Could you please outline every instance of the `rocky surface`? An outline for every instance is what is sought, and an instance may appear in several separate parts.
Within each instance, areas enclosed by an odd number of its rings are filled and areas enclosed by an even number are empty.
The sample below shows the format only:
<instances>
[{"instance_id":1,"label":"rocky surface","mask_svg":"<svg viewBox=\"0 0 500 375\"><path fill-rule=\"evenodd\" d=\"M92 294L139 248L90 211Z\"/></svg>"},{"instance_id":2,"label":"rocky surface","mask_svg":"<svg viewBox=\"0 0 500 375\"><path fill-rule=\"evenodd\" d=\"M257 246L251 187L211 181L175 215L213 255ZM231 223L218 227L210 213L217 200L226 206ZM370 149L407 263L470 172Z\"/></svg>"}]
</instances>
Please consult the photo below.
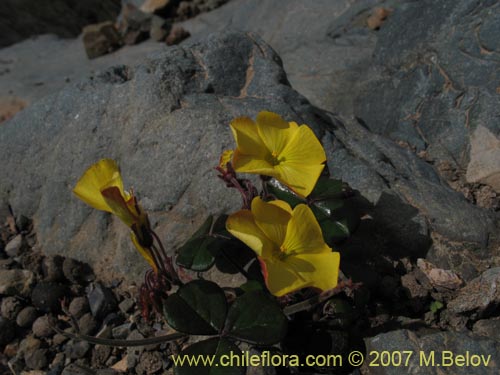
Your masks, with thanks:
<instances>
[{"instance_id":1,"label":"rocky surface","mask_svg":"<svg viewBox=\"0 0 500 375\"><path fill-rule=\"evenodd\" d=\"M496 1L477 2L473 0L460 1L448 0L437 3L432 1L385 1L381 0L339 1L315 1L305 5L299 0L285 2L250 0L234 0L226 6L182 24L195 39L215 30L233 29L257 32L279 53L292 86L305 96L316 106L337 113L357 116L374 133L381 134L409 148L423 158L437 166L440 173L454 189L460 191L470 200L484 205L481 190L485 184L493 189L494 202L486 203L487 207L498 208L499 141L498 112L500 101L496 68L498 64L498 44L495 37L498 23L499 5Z\"/></svg>"},{"instance_id":2,"label":"rocky surface","mask_svg":"<svg viewBox=\"0 0 500 375\"><path fill-rule=\"evenodd\" d=\"M144 55L168 48L163 44L149 41L133 46L127 46L113 53L91 60L87 58L83 43L82 36L76 39L60 39L53 35L43 35L26 40L22 42L0 50L0 121L13 117L15 113L40 99L101 70L117 64L132 64L141 60Z\"/></svg>"},{"instance_id":3,"label":"rocky surface","mask_svg":"<svg viewBox=\"0 0 500 375\"><path fill-rule=\"evenodd\" d=\"M44 140L54 144L44 146L53 168L58 168L59 177L55 183L47 181L49 170L37 165L37 177L22 173L24 182L18 181L15 186L24 186L17 194L8 186L2 186L4 202L8 201L16 213L34 214L34 222L44 253L72 255L111 271L118 271L123 275L141 275L144 267L130 245L126 228L107 215L90 210L72 196L71 188L86 168L101 157L114 157L122 167L126 186L135 186L145 208L152 212L154 221L169 245L182 243L208 213L224 212L238 207L238 196L227 194L224 185L219 182L213 170L223 149L232 145L227 126L232 118L251 110L255 113L262 108L270 108L282 113L291 110L281 98L287 93L294 94L289 86L273 83L286 80L277 56L264 44L242 34L220 36L212 37L205 43L189 48L172 48L165 54L157 55L138 67L119 66L100 74L85 82L77 83L57 94L41 100L2 127L0 143L9 143L13 148L2 148L2 154L6 156L21 152L15 160L22 163L42 161L41 151L23 146L24 142L31 143L40 122L25 119L31 112L38 118L48 116L44 121L51 134ZM41 184L43 190L27 199L23 195L22 189L32 190L32 186ZM8 182L16 180L14 169L4 164L2 170ZM22 131L15 121L33 126ZM68 165L69 154L82 156ZM55 147L61 143L74 146ZM247 72L255 72L247 78ZM91 114L87 108L94 108ZM105 113L106 122L101 116Z\"/></svg>"},{"instance_id":4,"label":"rocky surface","mask_svg":"<svg viewBox=\"0 0 500 375\"><path fill-rule=\"evenodd\" d=\"M15 213L33 217L43 252L54 255L61 253L90 262L96 266L125 275L140 275L144 267L129 243L126 227L108 215L90 210L71 195L71 188L86 167L101 157L114 157L124 169L125 186L134 186L146 208L153 213L153 221L171 249L182 243L208 213L226 212L237 207L237 196L227 194L212 170L221 151L232 144L227 126L231 118L244 114L252 116L266 108L309 124L320 134L326 150L332 175L345 181L360 192L371 220L364 220L358 235L346 244L345 269L370 277L358 265L358 255L363 254L370 272L379 273L371 259L382 254L398 259L406 257L424 257L428 252L439 267L459 271L465 279L473 278L489 266L498 264L495 216L493 212L476 207L446 185L432 165L390 139L371 133L363 122L353 119L344 119L316 109L289 87L278 56L254 35L226 33L220 36L211 36L205 41L159 53L139 66L118 66L84 81L69 86L58 94L46 97L3 126L0 136L3 163L2 201L10 203ZM439 249L450 243L461 248L474 248L472 263L466 251L454 253L453 262ZM431 235L441 239L440 248ZM366 250L366 241L376 245ZM46 131L39 132L41 120ZM51 172L59 171L56 179Z\"/></svg>"},{"instance_id":5,"label":"rocky surface","mask_svg":"<svg viewBox=\"0 0 500 375\"><path fill-rule=\"evenodd\" d=\"M13 273L30 273L32 282L26 285L22 295L18 292L9 297L4 289L0 290L0 373L40 375L79 374L105 374L109 375L123 373L137 374L154 373L165 373L170 366L165 355L176 349L175 345L165 344L136 349L138 356L134 361L128 361L128 351L124 348L92 345L85 341L73 340L54 330L54 324L66 332L90 335L111 339L124 339L130 336L148 337L166 334L169 328L153 321L146 324L136 303L137 297L135 286L130 284L120 290L116 287L118 283L105 285L102 281L98 280L92 272L84 278L75 279L69 268L81 270L81 263L71 258L57 257L58 261L54 263L54 257L44 257L34 246L35 233L31 231L12 231L2 221L0 228L1 237L11 240L21 236L26 243L21 253L9 256L0 249L0 259L4 262L0 271L12 273L10 280L14 279ZM77 327L65 324L72 318L78 322ZM0 282L2 286L10 283L9 279L3 278ZM59 274L57 280L60 284L54 284L54 274ZM58 292L61 286L65 289L63 295ZM52 264L51 268L42 267L46 264ZM27 267L36 270L30 272Z\"/></svg>"},{"instance_id":6,"label":"rocky surface","mask_svg":"<svg viewBox=\"0 0 500 375\"><path fill-rule=\"evenodd\" d=\"M289 1L277 11L275 1L234 0L221 8L182 25L194 35L182 45L158 51L138 64L122 63L82 81L57 82L64 90L46 96L56 88L39 86L42 98L0 127L0 190L2 223L9 204L16 216L32 217L37 239L34 255L23 259L22 253L35 244L26 234L21 242L13 234L1 239L0 248L10 247L0 269L2 292L2 342L11 342L12 330L36 324L38 335L19 347L32 347L29 357L23 354L16 359L29 366L46 368L43 316L59 307L42 293L52 287L72 299L70 309L87 332L99 333L103 316L113 311L133 312L133 301L115 293L115 300L106 292L116 279L125 279L124 286L141 279L146 265L129 243L128 230L115 217L91 210L71 195L71 189L86 167L102 157L114 157L121 165L126 187L133 187L171 254L210 213L228 212L239 207L237 194L229 194L212 171L222 150L232 146L228 124L237 115L253 116L264 108L281 114L287 119L311 125L326 149L330 174L347 182L356 191L350 202L363 219L354 235L336 246L342 254L342 271L364 285L354 294L352 335L364 339L368 350L460 351L473 350L485 355L498 353L498 271L500 264L498 198L495 192L498 126L494 122L498 97L492 90L491 69L497 55L483 29L494 28L490 20L498 4L493 2L391 2L377 1L315 2L306 9L297 1ZM79 360L92 356L113 358L102 365L133 366L143 372L159 367L157 355L143 350L111 353L56 336L51 338L65 349L48 357L64 355L78 363L66 366L65 372L77 371ZM201 37L212 29L232 26L258 30L284 58L285 74L280 57L256 34L229 32ZM482 45L493 53L469 52L471 25L476 25ZM114 337L143 337L123 322L112 329ZM399 373L400 368L364 368L364 374ZM72 258L91 263L101 282L96 282L82 263ZM400 28L415 21L432 23L432 28ZM466 48L460 64L451 63L458 46ZM13 322L12 315L19 308L34 307L23 312L21 322ZM450 39L445 35L455 17L461 20ZM30 297L30 306L16 305L20 293ZM97 311L94 303L105 300L113 303ZM64 291L59 284L78 285ZM11 229L22 222L9 220ZM83 294L80 287L93 284ZM421 366L414 371L434 371ZM323 109L309 103L304 94ZM464 370L454 367L449 374Z\"/></svg>"},{"instance_id":7,"label":"rocky surface","mask_svg":"<svg viewBox=\"0 0 500 375\"><path fill-rule=\"evenodd\" d=\"M120 8L120 0L39 0L35 1L27 0L3 0L0 9L0 47L11 45L33 35L52 33L64 37L75 37L80 34L82 27L88 24L112 20L118 15Z\"/></svg>"},{"instance_id":8,"label":"rocky surface","mask_svg":"<svg viewBox=\"0 0 500 375\"><path fill-rule=\"evenodd\" d=\"M380 31L371 68L361 80L360 94L355 100L354 113L365 120L371 131L386 135L395 140L407 143L418 152L425 151L426 157L437 164L445 162L451 163L454 167L468 173L468 180L494 183L493 188L499 191L500 185L496 184L494 174L498 172L498 159L491 145L499 135L497 116L500 102L496 69L499 61L499 46L495 36L498 31L500 4L495 1L476 2L472 1L445 1L437 3L430 1L407 3L396 9ZM478 139L485 130L491 133L488 142L476 143L471 151L471 139ZM482 155L481 163L477 163L478 155ZM375 108L385 108L382 113Z\"/></svg>"}]
</instances>

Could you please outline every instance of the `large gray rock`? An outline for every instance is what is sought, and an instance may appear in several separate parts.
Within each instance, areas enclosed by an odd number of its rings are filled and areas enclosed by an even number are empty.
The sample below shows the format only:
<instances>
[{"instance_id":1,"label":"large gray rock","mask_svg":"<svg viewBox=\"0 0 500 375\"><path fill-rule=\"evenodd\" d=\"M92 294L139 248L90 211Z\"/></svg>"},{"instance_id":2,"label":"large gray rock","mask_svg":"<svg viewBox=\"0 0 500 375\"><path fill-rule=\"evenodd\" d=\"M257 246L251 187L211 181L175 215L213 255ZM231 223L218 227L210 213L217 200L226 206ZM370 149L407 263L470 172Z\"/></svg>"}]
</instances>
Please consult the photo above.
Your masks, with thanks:
<instances>
[{"instance_id":1,"label":"large gray rock","mask_svg":"<svg viewBox=\"0 0 500 375\"><path fill-rule=\"evenodd\" d=\"M343 0L339 1L319 0L306 3L300 0L234 0L215 11L182 23L195 40L209 32L231 28L257 32L281 55L291 84L315 105L331 111L361 118L370 130L406 145L436 165L450 166L460 177L457 190L468 189L467 184L488 184L500 193L499 137L498 110L500 103L498 76L499 26L500 3L493 0L478 2L474 0L414 1ZM377 7L393 10L378 31L368 28L369 15L376 13Z\"/></svg>"},{"instance_id":2,"label":"large gray rock","mask_svg":"<svg viewBox=\"0 0 500 375\"><path fill-rule=\"evenodd\" d=\"M127 228L115 218L87 207L72 195L71 189L87 167L102 157L115 158L121 166L126 187L134 187L145 208L152 213L153 224L169 246L182 244L208 214L236 210L240 204L237 192L229 193L214 171L222 151L233 146L228 125L232 118L245 114L253 116L260 110L267 109L292 117L291 103L303 101L288 85L278 56L257 37L238 34L209 37L204 43L185 48L173 47L146 60L138 67L119 66L71 86L40 101L0 128L1 183L2 202L9 202L16 213L32 217L42 249L46 254L63 254L90 262L102 276L124 275L139 278L146 265L131 247Z\"/></svg>"},{"instance_id":3,"label":"large gray rock","mask_svg":"<svg viewBox=\"0 0 500 375\"><path fill-rule=\"evenodd\" d=\"M180 23L190 33L195 41L210 32L230 29L256 32L277 51L282 59L288 77L293 87L306 97L316 106L342 113L351 113L355 85L360 75L371 65L371 56L375 48L377 39L376 32L366 27L366 20L375 6L390 7L396 1L372 0L318 0L305 2L301 0L234 0L213 11Z\"/></svg>"},{"instance_id":4,"label":"large gray rock","mask_svg":"<svg viewBox=\"0 0 500 375\"><path fill-rule=\"evenodd\" d=\"M497 309L500 304L500 266L486 271L479 277L470 281L468 285L461 289L456 298L449 302L447 306L448 310L454 313L476 313L479 317L483 314L491 314Z\"/></svg>"},{"instance_id":5,"label":"large gray rock","mask_svg":"<svg viewBox=\"0 0 500 375\"><path fill-rule=\"evenodd\" d=\"M354 108L356 115L364 119L370 130L408 144L418 152L425 151L427 158L438 163L447 162L463 173L467 171L468 182L480 182L490 184L499 192L500 186L498 180L500 165L494 158L498 153L500 127L498 117L500 102L498 75L500 20L500 5L499 1L449 0L439 1L426 0L404 4L397 8L380 30L372 63L369 70L360 78ZM482 138L479 144L474 141L471 151L471 138L475 139ZM488 140L484 136L485 131L489 134Z\"/></svg>"},{"instance_id":6,"label":"large gray rock","mask_svg":"<svg viewBox=\"0 0 500 375\"><path fill-rule=\"evenodd\" d=\"M244 114L253 117L260 111L266 109L279 113L286 118L310 125L323 141L332 175L343 179L360 192L359 203L368 220L363 221L357 234L343 246L343 270L349 275L364 281L367 276L381 272L378 262L383 254L395 257L424 257L431 246L430 234L437 234L450 241L464 242L482 250L484 255L470 273L475 277L485 266L498 263L498 256L487 249L492 246L496 228L493 214L472 205L443 182L432 166L407 149L380 135L375 135L355 119L343 119L315 108L290 87L278 55L255 34L226 33L210 36L203 41L158 52L136 67L118 66L45 98L0 127L0 198L11 205L16 215L32 216L42 251L48 254L62 254L90 262L101 277L123 276L137 280L146 266L130 245L127 228L115 218L89 208L72 196L71 190L79 177L88 166L103 157L115 158L121 166L126 187L134 187L146 209L151 213L153 224L171 251L186 240L208 214L234 211L241 205L236 191L228 192L213 170L222 151L233 146L228 125L231 119ZM441 268L455 269L453 265L437 263Z\"/></svg>"},{"instance_id":7,"label":"large gray rock","mask_svg":"<svg viewBox=\"0 0 500 375\"><path fill-rule=\"evenodd\" d=\"M166 45L152 41L148 41L134 46L126 46L110 54L95 59L89 60L86 55L82 36L75 39L61 39L54 35L44 35L35 37L5 48L0 49L0 97L7 98L12 96L23 99L28 105L48 95L58 91L65 87L83 79L96 72L118 64L135 64L142 60L144 56L152 52L166 49ZM2 113L2 104L0 100L0 117Z\"/></svg>"},{"instance_id":8,"label":"large gray rock","mask_svg":"<svg viewBox=\"0 0 500 375\"><path fill-rule=\"evenodd\" d=\"M405 330L397 330L365 339L366 349L366 358L363 368L363 374L370 375L398 375L404 373L419 375L448 374L453 375L482 374L487 375L497 373L500 360L500 344L496 341L488 339L475 337L463 333L449 332L437 332L423 333L418 335L413 332Z\"/></svg>"}]
</instances>

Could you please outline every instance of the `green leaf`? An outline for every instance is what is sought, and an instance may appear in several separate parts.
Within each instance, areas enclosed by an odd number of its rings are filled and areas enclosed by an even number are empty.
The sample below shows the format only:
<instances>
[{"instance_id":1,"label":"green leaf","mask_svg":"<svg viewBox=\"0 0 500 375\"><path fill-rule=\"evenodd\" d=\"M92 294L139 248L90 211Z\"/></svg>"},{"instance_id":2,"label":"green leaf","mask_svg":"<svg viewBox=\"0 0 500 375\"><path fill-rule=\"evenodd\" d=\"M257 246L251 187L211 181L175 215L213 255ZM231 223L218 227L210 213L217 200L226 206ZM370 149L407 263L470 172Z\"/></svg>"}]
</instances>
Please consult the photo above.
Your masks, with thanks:
<instances>
[{"instance_id":1,"label":"green leaf","mask_svg":"<svg viewBox=\"0 0 500 375\"><path fill-rule=\"evenodd\" d=\"M210 249L218 239L210 236L210 231L213 221L213 216L209 216L203 224L187 242L179 249L179 253L176 259L177 264L185 268L200 272L207 270L214 264L215 259Z\"/></svg>"},{"instance_id":2,"label":"green leaf","mask_svg":"<svg viewBox=\"0 0 500 375\"><path fill-rule=\"evenodd\" d=\"M264 290L262 283L256 280L250 280L245 283L241 285L240 284L240 289L241 289L245 292L255 291L260 290L260 291Z\"/></svg>"},{"instance_id":3,"label":"green leaf","mask_svg":"<svg viewBox=\"0 0 500 375\"><path fill-rule=\"evenodd\" d=\"M320 227L321 227L325 242L331 246L331 244L347 238L350 236L350 231L346 224L341 221L334 221L330 219L326 219L319 222Z\"/></svg>"},{"instance_id":4,"label":"green leaf","mask_svg":"<svg viewBox=\"0 0 500 375\"><path fill-rule=\"evenodd\" d=\"M272 179L266 182L268 193L276 197L277 199L285 201L293 208L298 204L302 203L306 203L306 201L299 197L292 191L287 187L279 182L275 179Z\"/></svg>"},{"instance_id":5,"label":"green leaf","mask_svg":"<svg viewBox=\"0 0 500 375\"><path fill-rule=\"evenodd\" d=\"M237 339L259 345L271 345L277 343L285 336L287 328L287 320L280 307L274 299L262 291L249 291L238 297L230 307L224 330L228 335Z\"/></svg>"},{"instance_id":6,"label":"green leaf","mask_svg":"<svg viewBox=\"0 0 500 375\"><path fill-rule=\"evenodd\" d=\"M240 355L241 351L235 344L230 341L223 338L214 338L196 343L190 346L177 355L174 361L174 374L179 375L244 375L246 371L244 366L225 366L232 353L235 355ZM180 359L184 359L183 365L179 364Z\"/></svg>"},{"instance_id":7,"label":"green leaf","mask_svg":"<svg viewBox=\"0 0 500 375\"><path fill-rule=\"evenodd\" d=\"M167 322L171 327L180 332L198 335L214 335L219 333L223 327L227 312L227 302L223 290L216 284L212 282L204 280L194 280L180 287L178 291L166 299L164 303L164 315Z\"/></svg>"},{"instance_id":8,"label":"green leaf","mask_svg":"<svg viewBox=\"0 0 500 375\"><path fill-rule=\"evenodd\" d=\"M335 198L339 198L343 197L343 182L340 180L331 179L327 176L320 176L313 190L310 195L310 198L314 200L321 200Z\"/></svg>"},{"instance_id":9,"label":"green leaf","mask_svg":"<svg viewBox=\"0 0 500 375\"><path fill-rule=\"evenodd\" d=\"M435 314L441 309L444 307L443 303L442 303L439 301L433 301L430 305L430 311Z\"/></svg>"},{"instance_id":10,"label":"green leaf","mask_svg":"<svg viewBox=\"0 0 500 375\"><path fill-rule=\"evenodd\" d=\"M179 254L176 259L177 264L185 268L200 272L208 270L213 266L215 259L210 250L217 241L213 238L197 238L189 241L179 250Z\"/></svg>"},{"instance_id":11,"label":"green leaf","mask_svg":"<svg viewBox=\"0 0 500 375\"><path fill-rule=\"evenodd\" d=\"M227 219L227 215L223 215L218 217L214 224L213 216L209 216L203 224L189 240L179 249L179 253L176 259L177 264L185 268L200 272L205 271L212 267L215 262L215 258L220 250L228 246L228 240L231 236L224 226Z\"/></svg>"},{"instance_id":12,"label":"green leaf","mask_svg":"<svg viewBox=\"0 0 500 375\"><path fill-rule=\"evenodd\" d=\"M312 206L315 207L320 210L327 216L331 216L334 212L334 211L339 209L339 208L343 207L344 203L342 199L331 198L333 199L329 199L320 201L316 201L312 203Z\"/></svg>"},{"instance_id":13,"label":"green leaf","mask_svg":"<svg viewBox=\"0 0 500 375\"><path fill-rule=\"evenodd\" d=\"M228 237L231 237L230 233L226 230L226 223L228 216L229 215L220 215L215 222L212 229L212 235L216 236L220 235Z\"/></svg>"}]
</instances>

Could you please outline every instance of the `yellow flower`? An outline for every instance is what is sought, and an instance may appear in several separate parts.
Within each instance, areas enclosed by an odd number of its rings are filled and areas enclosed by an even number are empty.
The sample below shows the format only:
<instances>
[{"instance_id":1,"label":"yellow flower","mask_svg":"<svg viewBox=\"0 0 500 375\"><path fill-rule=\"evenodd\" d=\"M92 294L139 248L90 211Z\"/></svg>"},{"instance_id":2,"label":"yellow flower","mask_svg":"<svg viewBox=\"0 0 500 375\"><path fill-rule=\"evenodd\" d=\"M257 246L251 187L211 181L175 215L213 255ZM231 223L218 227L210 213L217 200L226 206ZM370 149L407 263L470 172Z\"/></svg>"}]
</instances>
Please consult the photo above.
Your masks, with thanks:
<instances>
[{"instance_id":1,"label":"yellow flower","mask_svg":"<svg viewBox=\"0 0 500 375\"><path fill-rule=\"evenodd\" d=\"M137 249L153 268L156 272L157 269L150 251L148 249L152 244L153 240L151 236L149 221L147 215L138 203L136 198L132 192L125 191L123 187L123 183L119 168L114 160L110 159L102 159L87 169L77 183L73 191L76 196L89 205L94 208L114 214L126 224L132 230L131 237L132 241Z\"/></svg>"},{"instance_id":2,"label":"yellow flower","mask_svg":"<svg viewBox=\"0 0 500 375\"><path fill-rule=\"evenodd\" d=\"M227 163L231 162L234 152L234 150L226 150L221 154L219 162L219 168L223 169L221 170L226 170L227 166Z\"/></svg>"},{"instance_id":3,"label":"yellow flower","mask_svg":"<svg viewBox=\"0 0 500 375\"><path fill-rule=\"evenodd\" d=\"M268 288L273 295L280 296L307 287L315 287L323 291L334 288L337 284L340 259L340 254L333 251L324 241L320 226L311 210L307 205L299 204L292 210L288 203L280 200L265 202L259 197L252 200L251 210L241 210L229 216L226 223L227 230L255 251L261 263L263 274Z\"/></svg>"},{"instance_id":4,"label":"yellow flower","mask_svg":"<svg viewBox=\"0 0 500 375\"><path fill-rule=\"evenodd\" d=\"M237 146L233 156L233 168L237 172L262 174L273 177L286 185L300 196L305 197L311 193L323 169L326 156L323 147L310 128L306 125L299 126L294 122L287 123L278 114L264 111L258 114L255 122L246 117L237 118L230 124Z\"/></svg>"}]
</instances>

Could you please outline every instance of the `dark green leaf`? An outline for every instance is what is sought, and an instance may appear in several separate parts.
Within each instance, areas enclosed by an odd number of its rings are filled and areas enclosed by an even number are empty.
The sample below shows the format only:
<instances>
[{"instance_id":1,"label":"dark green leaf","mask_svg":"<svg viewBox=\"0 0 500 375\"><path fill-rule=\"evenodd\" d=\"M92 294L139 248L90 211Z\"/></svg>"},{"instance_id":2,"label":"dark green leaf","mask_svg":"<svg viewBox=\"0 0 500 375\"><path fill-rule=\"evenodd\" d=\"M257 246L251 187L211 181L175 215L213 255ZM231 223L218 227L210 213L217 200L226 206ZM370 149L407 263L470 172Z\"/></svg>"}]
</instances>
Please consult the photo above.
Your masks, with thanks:
<instances>
[{"instance_id":1,"label":"dark green leaf","mask_svg":"<svg viewBox=\"0 0 500 375\"><path fill-rule=\"evenodd\" d=\"M225 223L227 219L226 214L218 217L214 224L213 216L208 217L204 223L188 241L179 249L179 253L176 260L177 264L185 268L200 272L205 271L212 267L215 261L215 257L220 250L228 246L228 240L231 236L225 228Z\"/></svg>"},{"instance_id":2,"label":"dark green leaf","mask_svg":"<svg viewBox=\"0 0 500 375\"><path fill-rule=\"evenodd\" d=\"M266 182L268 193L280 200L287 201L293 209L297 204L304 203L306 201L299 197L292 191L284 185L274 179L272 179Z\"/></svg>"},{"instance_id":3,"label":"dark green leaf","mask_svg":"<svg viewBox=\"0 0 500 375\"><path fill-rule=\"evenodd\" d=\"M174 374L179 375L245 375L245 366L228 366L230 358L235 355L241 355L241 350L232 342L223 338L213 338L196 343L183 350L180 354L176 356L174 363ZM175 361L179 361L184 358L183 365ZM236 361L233 359L233 364L237 365Z\"/></svg>"},{"instance_id":4,"label":"dark green leaf","mask_svg":"<svg viewBox=\"0 0 500 375\"><path fill-rule=\"evenodd\" d=\"M212 282L204 280L194 280L180 287L178 291L166 299L164 303L164 316L169 325L180 332L199 335L214 335L219 333L223 326L227 312L227 302L223 290L216 284Z\"/></svg>"},{"instance_id":5,"label":"dark green leaf","mask_svg":"<svg viewBox=\"0 0 500 375\"><path fill-rule=\"evenodd\" d=\"M190 240L179 249L179 253L176 259L177 264L185 268L200 272L205 271L212 267L215 261L215 259L211 250L214 244L218 242L215 238L198 238Z\"/></svg>"},{"instance_id":6,"label":"dark green leaf","mask_svg":"<svg viewBox=\"0 0 500 375\"><path fill-rule=\"evenodd\" d=\"M250 280L240 286L240 290L241 289L245 292L255 291L260 290L260 291L264 290L262 283L258 282L260 281L252 280Z\"/></svg>"},{"instance_id":7,"label":"dark green leaf","mask_svg":"<svg viewBox=\"0 0 500 375\"><path fill-rule=\"evenodd\" d=\"M281 309L275 300L267 294L262 291L251 291L245 293L236 299L229 309L228 315L224 330L229 335L240 340L260 345L271 345L277 343L285 336L287 327L287 320Z\"/></svg>"},{"instance_id":8,"label":"dark green leaf","mask_svg":"<svg viewBox=\"0 0 500 375\"><path fill-rule=\"evenodd\" d=\"M341 198L343 195L343 184L341 180L330 179L328 176L320 176L313 190L309 196L314 200L320 200L334 198Z\"/></svg>"},{"instance_id":9,"label":"dark green leaf","mask_svg":"<svg viewBox=\"0 0 500 375\"><path fill-rule=\"evenodd\" d=\"M335 221L328 219L326 219L319 222L325 240L330 246L334 243L344 239L350 236L350 232L348 227L340 221Z\"/></svg>"},{"instance_id":10,"label":"dark green leaf","mask_svg":"<svg viewBox=\"0 0 500 375\"><path fill-rule=\"evenodd\" d=\"M214 224L212 230L212 234L216 236L218 235L227 236L231 236L227 230L226 229L226 223L228 216L229 215L222 215L217 218L217 219Z\"/></svg>"},{"instance_id":11,"label":"dark green leaf","mask_svg":"<svg viewBox=\"0 0 500 375\"><path fill-rule=\"evenodd\" d=\"M327 216L331 216L334 212L336 210L342 207L344 203L344 201L340 199L333 198L325 200L319 201L314 202L313 205L314 206L323 211Z\"/></svg>"},{"instance_id":12,"label":"dark green leaf","mask_svg":"<svg viewBox=\"0 0 500 375\"><path fill-rule=\"evenodd\" d=\"M189 240L179 249L179 253L176 259L177 264L185 268L194 270L195 271L204 271L208 269L213 265L215 260L213 255L210 250L211 248L217 240L209 235L210 230L213 222L213 218L211 215Z\"/></svg>"}]
</instances>

